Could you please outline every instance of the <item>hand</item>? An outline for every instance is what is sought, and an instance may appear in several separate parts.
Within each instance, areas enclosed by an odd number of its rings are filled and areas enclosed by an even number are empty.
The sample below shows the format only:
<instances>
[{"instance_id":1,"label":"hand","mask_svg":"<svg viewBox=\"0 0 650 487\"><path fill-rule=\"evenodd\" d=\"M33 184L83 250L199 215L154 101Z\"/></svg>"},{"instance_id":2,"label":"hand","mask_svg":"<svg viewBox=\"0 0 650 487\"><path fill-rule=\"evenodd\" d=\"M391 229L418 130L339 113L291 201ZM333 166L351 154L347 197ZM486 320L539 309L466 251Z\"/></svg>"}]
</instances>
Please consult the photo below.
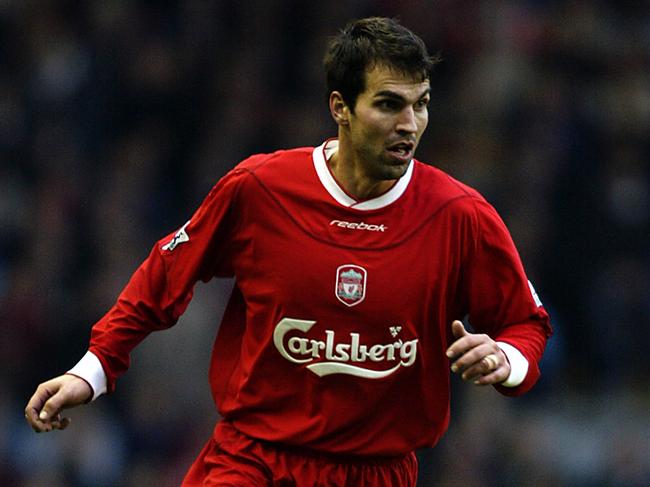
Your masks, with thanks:
<instances>
[{"instance_id":1,"label":"hand","mask_svg":"<svg viewBox=\"0 0 650 487\"><path fill-rule=\"evenodd\" d=\"M92 389L86 381L73 375L65 374L40 384L26 406L25 413L26 420L36 432L47 432L58 429L63 431L72 421L66 417L61 418L61 412L65 409L71 408L86 403L93 395Z\"/></svg>"},{"instance_id":2,"label":"hand","mask_svg":"<svg viewBox=\"0 0 650 487\"><path fill-rule=\"evenodd\" d=\"M505 354L489 336L484 334L473 334L468 332L460 321L456 320L452 323L452 333L456 339L447 350L446 354L448 358L454 360L451 366L452 373L461 373L462 380L472 381L477 385L489 385L502 383L509 377L511 369L510 365Z\"/></svg>"}]
</instances>

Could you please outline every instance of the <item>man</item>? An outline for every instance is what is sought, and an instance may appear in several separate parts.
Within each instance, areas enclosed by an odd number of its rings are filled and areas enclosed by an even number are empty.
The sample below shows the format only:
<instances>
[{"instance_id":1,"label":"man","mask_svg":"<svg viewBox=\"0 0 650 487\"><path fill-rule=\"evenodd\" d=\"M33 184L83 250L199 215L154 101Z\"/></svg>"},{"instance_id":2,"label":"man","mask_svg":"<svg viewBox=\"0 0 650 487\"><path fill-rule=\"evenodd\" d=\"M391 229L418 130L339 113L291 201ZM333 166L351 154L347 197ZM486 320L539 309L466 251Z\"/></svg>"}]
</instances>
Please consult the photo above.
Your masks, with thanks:
<instances>
[{"instance_id":1,"label":"man","mask_svg":"<svg viewBox=\"0 0 650 487\"><path fill-rule=\"evenodd\" d=\"M252 156L218 182L191 219L179 230L159 241L125 288L114 307L93 327L88 354L68 373L40 385L26 407L26 419L37 432L65 428L69 423L60 410L85 403L114 388L116 379L128 368L130 351L151 331L171 327L189 304L195 282L218 276L234 276L236 283L216 340L210 370L211 389L222 420L188 473L183 485L414 485L418 474L414 450L436 444L449 422L449 367L474 385L492 385L508 396L528 391L539 377L538 363L551 330L547 316L526 276L507 230L495 211L477 192L438 170L414 160L414 153L427 123L431 71L434 64L421 39L392 19L370 18L350 23L331 43L325 58L331 114L338 126L338 137L315 148L302 148ZM477 333L469 332L459 319L467 316Z\"/></svg>"}]
</instances>

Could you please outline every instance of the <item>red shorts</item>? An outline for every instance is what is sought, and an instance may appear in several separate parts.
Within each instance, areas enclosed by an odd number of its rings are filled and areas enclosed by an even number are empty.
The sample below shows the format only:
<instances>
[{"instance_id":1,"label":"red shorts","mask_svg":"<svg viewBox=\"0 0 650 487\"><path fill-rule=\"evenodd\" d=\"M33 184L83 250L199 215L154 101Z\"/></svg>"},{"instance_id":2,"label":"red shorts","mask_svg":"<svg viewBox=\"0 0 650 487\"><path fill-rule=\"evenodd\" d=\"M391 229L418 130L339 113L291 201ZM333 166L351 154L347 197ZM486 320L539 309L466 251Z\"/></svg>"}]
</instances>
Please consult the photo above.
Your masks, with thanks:
<instances>
[{"instance_id":1,"label":"red shorts","mask_svg":"<svg viewBox=\"0 0 650 487\"><path fill-rule=\"evenodd\" d=\"M207 443L185 477L182 487L216 486L244 487L249 486L299 486L324 486L339 487L344 486L411 487L416 485L418 465L414 452L397 459L337 459L275 447L265 442L258 441L244 435L227 422L219 422L215 428L213 436Z\"/></svg>"}]
</instances>

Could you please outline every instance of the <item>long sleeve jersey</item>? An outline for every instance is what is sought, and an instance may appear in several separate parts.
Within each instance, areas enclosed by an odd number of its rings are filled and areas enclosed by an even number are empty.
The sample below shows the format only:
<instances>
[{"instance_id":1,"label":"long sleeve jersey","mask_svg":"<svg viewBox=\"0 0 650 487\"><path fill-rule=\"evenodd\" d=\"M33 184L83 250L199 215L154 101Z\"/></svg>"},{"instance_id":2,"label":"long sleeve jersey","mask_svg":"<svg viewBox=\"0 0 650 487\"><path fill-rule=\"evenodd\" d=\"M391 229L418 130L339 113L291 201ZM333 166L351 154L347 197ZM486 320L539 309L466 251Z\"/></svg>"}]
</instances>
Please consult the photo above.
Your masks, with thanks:
<instances>
[{"instance_id":1,"label":"long sleeve jersey","mask_svg":"<svg viewBox=\"0 0 650 487\"><path fill-rule=\"evenodd\" d=\"M114 390L116 379L128 369L130 351L152 331L172 327L189 304L195 283L217 277L235 277L235 284L214 345L209 374L213 396L219 413L243 433L255 438L335 454L393 456L435 444L448 427L450 407L450 374L445 350L454 340L450 327L452 321L466 317L477 332L486 333L521 356L526 365L515 387L496 386L503 394L520 395L532 387L540 375L538 364L551 331L548 316L528 281L512 239L495 209L477 192L434 167L412 160L406 173L383 196L358 202L344 192L327 168L327 152L336 147L335 139L315 148L302 148L254 156L239 164L218 182L192 217L181 229L161 239L132 277L113 308L93 326L89 350L99 359L110 391Z\"/></svg>"}]
</instances>

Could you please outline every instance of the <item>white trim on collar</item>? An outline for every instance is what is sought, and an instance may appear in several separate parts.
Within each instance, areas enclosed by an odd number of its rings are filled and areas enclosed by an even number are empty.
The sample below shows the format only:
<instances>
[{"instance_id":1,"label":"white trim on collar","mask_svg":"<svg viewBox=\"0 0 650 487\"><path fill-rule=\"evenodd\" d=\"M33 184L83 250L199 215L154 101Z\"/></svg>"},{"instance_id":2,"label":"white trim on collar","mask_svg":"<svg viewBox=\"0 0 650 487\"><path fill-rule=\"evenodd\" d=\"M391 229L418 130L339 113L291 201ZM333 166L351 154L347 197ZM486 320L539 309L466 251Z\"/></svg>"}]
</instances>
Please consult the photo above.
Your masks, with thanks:
<instances>
[{"instance_id":1,"label":"white trim on collar","mask_svg":"<svg viewBox=\"0 0 650 487\"><path fill-rule=\"evenodd\" d=\"M346 207L362 210L373 210L382 208L396 201L405 191L411 179L414 166L413 160L411 160L405 174L385 193L375 198L359 202L348 195L338 184L331 173L327 164L327 160L338 150L338 140L332 139L325 142L313 150L313 162L318 176L321 182L330 195L340 204Z\"/></svg>"}]
</instances>

